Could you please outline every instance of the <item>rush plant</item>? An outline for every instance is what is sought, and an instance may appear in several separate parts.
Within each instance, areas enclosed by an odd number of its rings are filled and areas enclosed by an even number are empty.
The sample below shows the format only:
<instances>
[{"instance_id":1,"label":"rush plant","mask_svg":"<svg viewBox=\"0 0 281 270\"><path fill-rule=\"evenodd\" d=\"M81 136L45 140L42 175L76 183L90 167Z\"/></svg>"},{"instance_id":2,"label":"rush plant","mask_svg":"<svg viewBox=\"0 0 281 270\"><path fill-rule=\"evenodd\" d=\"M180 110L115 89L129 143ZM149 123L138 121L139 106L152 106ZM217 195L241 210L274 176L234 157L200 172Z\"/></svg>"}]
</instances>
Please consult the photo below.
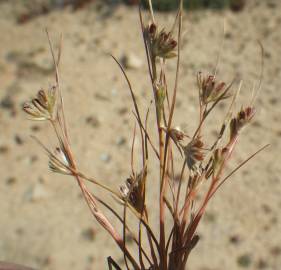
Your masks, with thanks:
<instances>
[{"instance_id":1,"label":"rush plant","mask_svg":"<svg viewBox=\"0 0 281 270\"><path fill-rule=\"evenodd\" d=\"M56 56L48 34L48 38L55 68L55 81L53 86L47 90L41 88L35 98L24 104L23 109L33 121L48 121L53 128L57 139L57 146L54 150L47 148L37 139L49 156L49 168L56 173L65 174L74 177L92 214L100 225L106 230L123 252L126 269L145 270L182 270L187 269L189 255L199 240L197 228L206 210L207 205L216 192L235 172L266 147L262 147L239 165L229 174L225 174L225 169L231 160L241 132L253 119L255 112L252 101L235 112L235 106L240 87L234 91L232 81L228 84L222 81L216 73L204 74L199 72L197 77L198 99L198 119L197 128L187 134L178 128L174 120L175 105L177 97L180 64L183 2L181 0L174 23L168 31L156 22L151 2L149 0L150 20L146 22L143 18L141 8L139 10L141 28L148 67L148 73L154 98L155 130L149 130L147 126L149 115L149 101L146 115L141 115L136 96L128 76L117 59L113 58L119 66L128 84L133 106L133 114L136 120L136 127L133 131L133 139L130 164L132 168L125 183L119 187L113 188L107 186L93 177L89 177L80 171L76 164L76 160L71 149L63 102L62 92L60 86L59 65L61 53L61 48ZM224 121L219 124L218 137L211 143L205 140L204 133L208 128L206 121L215 111L218 104L223 102L228 103L229 107L226 112ZM158 184L159 190L158 208L148 209L146 199L152 185ZM175 80L170 90L166 80L166 65L167 61L176 61ZM160 180L151 182L150 171L156 169L151 166L153 158L157 160ZM116 205L110 204L99 195L99 188L108 191L116 200ZM105 214L104 207L108 209L117 219L121 223L119 228L113 227L112 223ZM137 155L134 150L134 143L136 135L140 138L142 151ZM152 213L157 212L159 219L159 228L155 229L150 219ZM127 221L128 212L135 217L138 225L133 228ZM109 269L122 269L109 255L108 260ZM136 245L129 249L126 243L127 235L132 237ZM176 156L181 158L180 173L175 172ZM141 160L142 168L135 172L134 163L136 159ZM95 193L90 192L86 184L92 184L96 186ZM153 141L152 131L157 133L157 141ZM136 252L131 252L134 247Z\"/></svg>"}]
</instances>

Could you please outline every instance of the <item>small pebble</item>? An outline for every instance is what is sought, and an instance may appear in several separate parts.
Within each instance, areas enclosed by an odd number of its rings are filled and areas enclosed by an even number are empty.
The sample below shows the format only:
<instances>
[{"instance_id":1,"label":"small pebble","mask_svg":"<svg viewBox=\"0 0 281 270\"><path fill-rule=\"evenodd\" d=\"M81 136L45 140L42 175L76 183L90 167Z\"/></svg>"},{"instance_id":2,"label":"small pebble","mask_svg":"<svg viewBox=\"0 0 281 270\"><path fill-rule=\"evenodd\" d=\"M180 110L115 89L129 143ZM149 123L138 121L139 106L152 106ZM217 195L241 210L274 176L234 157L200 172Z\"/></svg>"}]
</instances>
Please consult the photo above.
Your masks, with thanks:
<instances>
[{"instance_id":1,"label":"small pebble","mask_svg":"<svg viewBox=\"0 0 281 270\"><path fill-rule=\"evenodd\" d=\"M252 262L251 256L248 254L244 254L240 256L237 259L237 264L241 267L246 268L250 266Z\"/></svg>"},{"instance_id":2,"label":"small pebble","mask_svg":"<svg viewBox=\"0 0 281 270\"><path fill-rule=\"evenodd\" d=\"M88 240L93 241L95 240L96 236L97 233L95 228L91 227L89 228L88 228L82 232L83 237Z\"/></svg>"},{"instance_id":3,"label":"small pebble","mask_svg":"<svg viewBox=\"0 0 281 270\"><path fill-rule=\"evenodd\" d=\"M15 231L16 234L21 236L22 235L23 235L25 231L24 230L23 228L17 228Z\"/></svg>"},{"instance_id":4,"label":"small pebble","mask_svg":"<svg viewBox=\"0 0 281 270\"><path fill-rule=\"evenodd\" d=\"M111 160L111 156L109 154L105 153L104 153L100 155L100 160L107 163L108 162Z\"/></svg>"},{"instance_id":5,"label":"small pebble","mask_svg":"<svg viewBox=\"0 0 281 270\"><path fill-rule=\"evenodd\" d=\"M120 115L124 115L128 112L128 108L127 107L123 107L118 109L118 114Z\"/></svg>"},{"instance_id":6,"label":"small pebble","mask_svg":"<svg viewBox=\"0 0 281 270\"><path fill-rule=\"evenodd\" d=\"M259 261L257 263L257 268L260 269L264 269L268 267L268 265L267 261L266 261L263 259L259 259Z\"/></svg>"},{"instance_id":7,"label":"small pebble","mask_svg":"<svg viewBox=\"0 0 281 270\"><path fill-rule=\"evenodd\" d=\"M241 237L238 235L234 235L229 238L230 243L236 245L240 243L241 241Z\"/></svg>"},{"instance_id":8,"label":"small pebble","mask_svg":"<svg viewBox=\"0 0 281 270\"><path fill-rule=\"evenodd\" d=\"M265 52L264 53L265 58L266 58L270 59L272 56L271 52L267 51Z\"/></svg>"},{"instance_id":9,"label":"small pebble","mask_svg":"<svg viewBox=\"0 0 281 270\"><path fill-rule=\"evenodd\" d=\"M267 214L271 213L272 211L271 207L270 206L266 204L262 204L261 207L264 213Z\"/></svg>"},{"instance_id":10,"label":"small pebble","mask_svg":"<svg viewBox=\"0 0 281 270\"><path fill-rule=\"evenodd\" d=\"M266 224L261 228L266 232L270 230L270 225L268 224Z\"/></svg>"},{"instance_id":11,"label":"small pebble","mask_svg":"<svg viewBox=\"0 0 281 270\"><path fill-rule=\"evenodd\" d=\"M87 258L87 259L89 263L93 263L95 260L94 256L93 255L89 255Z\"/></svg>"},{"instance_id":12,"label":"small pebble","mask_svg":"<svg viewBox=\"0 0 281 270\"><path fill-rule=\"evenodd\" d=\"M7 95L9 96L4 97L1 101L1 103L0 103L2 108L5 109L10 110L14 109L15 105L13 99L12 100L11 96Z\"/></svg>"},{"instance_id":13,"label":"small pebble","mask_svg":"<svg viewBox=\"0 0 281 270\"><path fill-rule=\"evenodd\" d=\"M281 245L279 246L275 246L270 249L270 251L271 255L276 257L280 255L281 255Z\"/></svg>"},{"instance_id":14,"label":"small pebble","mask_svg":"<svg viewBox=\"0 0 281 270\"><path fill-rule=\"evenodd\" d=\"M116 145L119 146L121 146L125 144L126 142L126 138L121 136L122 137L118 137L116 141Z\"/></svg>"},{"instance_id":15,"label":"small pebble","mask_svg":"<svg viewBox=\"0 0 281 270\"><path fill-rule=\"evenodd\" d=\"M111 91L111 93L112 97L116 97L118 93L117 89L113 88Z\"/></svg>"},{"instance_id":16,"label":"small pebble","mask_svg":"<svg viewBox=\"0 0 281 270\"><path fill-rule=\"evenodd\" d=\"M41 127L38 125L33 125L32 127L31 125L31 129L33 132L37 132L40 131Z\"/></svg>"},{"instance_id":17,"label":"small pebble","mask_svg":"<svg viewBox=\"0 0 281 270\"><path fill-rule=\"evenodd\" d=\"M47 179L44 177L41 176L38 178L38 182L44 185L47 183Z\"/></svg>"},{"instance_id":18,"label":"small pebble","mask_svg":"<svg viewBox=\"0 0 281 270\"><path fill-rule=\"evenodd\" d=\"M277 105L279 103L279 99L275 97L273 97L269 99L269 103L272 105Z\"/></svg>"},{"instance_id":19,"label":"small pebble","mask_svg":"<svg viewBox=\"0 0 281 270\"><path fill-rule=\"evenodd\" d=\"M4 145L3 145L1 146L0 147L0 154L5 154L9 152L9 150L10 150L8 146Z\"/></svg>"},{"instance_id":20,"label":"small pebble","mask_svg":"<svg viewBox=\"0 0 281 270\"><path fill-rule=\"evenodd\" d=\"M34 155L33 154L30 158L30 162L31 164L37 161L38 160L38 156Z\"/></svg>"},{"instance_id":21,"label":"small pebble","mask_svg":"<svg viewBox=\"0 0 281 270\"><path fill-rule=\"evenodd\" d=\"M21 136L17 135L15 135L14 139L17 145L23 145L24 141Z\"/></svg>"},{"instance_id":22,"label":"small pebble","mask_svg":"<svg viewBox=\"0 0 281 270\"><path fill-rule=\"evenodd\" d=\"M233 35L232 34L230 31L226 31L225 36L226 39L231 39Z\"/></svg>"},{"instance_id":23,"label":"small pebble","mask_svg":"<svg viewBox=\"0 0 281 270\"><path fill-rule=\"evenodd\" d=\"M271 0L267 0L269 1L265 1L267 2L267 6L270 8L276 8L277 3L275 2L277 1Z\"/></svg>"},{"instance_id":24,"label":"small pebble","mask_svg":"<svg viewBox=\"0 0 281 270\"><path fill-rule=\"evenodd\" d=\"M42 266L49 266L53 264L53 258L50 256L48 256L44 258L42 264Z\"/></svg>"},{"instance_id":25,"label":"small pebble","mask_svg":"<svg viewBox=\"0 0 281 270\"><path fill-rule=\"evenodd\" d=\"M107 96L103 95L99 93L96 93L95 96L96 99L103 101L110 101L110 98Z\"/></svg>"},{"instance_id":26,"label":"small pebble","mask_svg":"<svg viewBox=\"0 0 281 270\"><path fill-rule=\"evenodd\" d=\"M86 119L86 123L95 128L100 126L100 122L97 117L93 116L88 116Z\"/></svg>"},{"instance_id":27,"label":"small pebble","mask_svg":"<svg viewBox=\"0 0 281 270\"><path fill-rule=\"evenodd\" d=\"M17 182L17 178L15 177L10 177L6 180L6 184L9 185L13 185Z\"/></svg>"}]
</instances>

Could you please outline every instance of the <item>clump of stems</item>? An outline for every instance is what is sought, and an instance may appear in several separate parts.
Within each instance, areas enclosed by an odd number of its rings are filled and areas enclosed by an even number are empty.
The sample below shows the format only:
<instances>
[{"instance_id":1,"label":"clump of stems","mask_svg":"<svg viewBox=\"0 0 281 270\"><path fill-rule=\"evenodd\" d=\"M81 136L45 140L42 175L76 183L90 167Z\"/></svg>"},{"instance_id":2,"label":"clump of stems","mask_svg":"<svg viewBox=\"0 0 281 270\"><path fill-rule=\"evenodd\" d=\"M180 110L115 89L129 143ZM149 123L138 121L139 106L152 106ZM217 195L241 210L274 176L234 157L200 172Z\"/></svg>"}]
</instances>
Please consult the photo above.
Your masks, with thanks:
<instances>
[{"instance_id":1,"label":"clump of stems","mask_svg":"<svg viewBox=\"0 0 281 270\"><path fill-rule=\"evenodd\" d=\"M54 150L50 150L37 139L49 156L49 167L53 172L70 175L75 178L92 214L100 225L109 233L124 254L126 269L185 270L190 253L199 241L199 237L196 232L208 203L221 185L235 172L254 156L267 146L261 148L227 175L224 174L226 166L230 161L242 130L250 123L255 114L255 110L252 104L242 107L238 113L234 113L234 106L239 90L231 92L233 83L227 84L217 78L217 74L204 74L199 72L197 77L199 105L199 121L196 129L189 134L185 134L173 123L179 76L182 20L182 1L180 1L178 12L173 25L169 31L158 25L154 16L151 1L149 1L151 22L144 22L140 7L139 12L142 32L154 100L154 108L156 116L155 129L158 139L157 143L152 141L151 131L147 127L149 109L145 115L141 116L133 88L127 75L117 59L113 58L119 66L127 82L132 99L137 128L135 126L131 155L131 171L125 183L118 188L113 189L79 171L70 144L64 111L64 107L59 77L59 67L61 48L56 58L48 33L47 34L55 68L55 84L48 90L40 90L35 98L30 102L24 104L23 109L33 120L42 121L49 121L54 130L59 143ZM230 99L230 104L224 120L219 129L218 137L210 144L204 140L204 131L206 124L206 120L213 112L217 105ZM159 208L148 209L146 200L150 178L148 171L151 158L157 158L159 166ZM88 190L87 181L108 192L119 202L114 206L123 208L123 214L118 214L117 210L97 195L98 189L94 194ZM168 89L165 66L167 61L177 61L176 75L173 89ZM140 136L142 144L142 150L139 157L142 162L142 167L137 173L134 169L134 142L136 136ZM111 211L120 223L122 234L114 227L103 211L103 207ZM131 234L136 245L138 256L133 256L126 244L126 234ZM159 229L154 230L150 222L151 211L159 213ZM180 156L182 161L180 177L175 177L174 164L176 155ZM126 217L129 210L140 224L135 228L131 228L128 223ZM108 256L108 264L110 269L122 269L112 258ZM203 184L208 186L199 203L194 204ZM167 218L172 220L172 226L168 226Z\"/></svg>"}]
</instances>

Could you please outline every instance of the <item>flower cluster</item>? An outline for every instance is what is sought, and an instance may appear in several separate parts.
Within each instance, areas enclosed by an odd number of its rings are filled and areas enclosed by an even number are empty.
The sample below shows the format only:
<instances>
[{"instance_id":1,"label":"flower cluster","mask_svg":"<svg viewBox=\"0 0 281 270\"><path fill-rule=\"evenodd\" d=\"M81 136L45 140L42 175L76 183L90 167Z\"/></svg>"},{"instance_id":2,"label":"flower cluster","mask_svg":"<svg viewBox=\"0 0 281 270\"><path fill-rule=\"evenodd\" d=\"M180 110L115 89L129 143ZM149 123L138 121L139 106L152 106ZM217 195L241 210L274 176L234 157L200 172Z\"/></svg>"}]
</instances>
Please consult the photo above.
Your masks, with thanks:
<instances>
[{"instance_id":1,"label":"flower cluster","mask_svg":"<svg viewBox=\"0 0 281 270\"><path fill-rule=\"evenodd\" d=\"M64 174L69 175L71 174L71 171L69 170L70 164L70 162L68 158L67 157L67 153L66 155L65 151L58 147L57 147L54 152L54 153L49 155L49 166L50 170L56 173Z\"/></svg>"},{"instance_id":2,"label":"flower cluster","mask_svg":"<svg viewBox=\"0 0 281 270\"><path fill-rule=\"evenodd\" d=\"M146 172L140 172L135 178L131 176L131 177L127 178L125 184L121 185L120 187L120 191L121 195L124 200L125 201L129 200L127 201L138 211L136 212L141 213L143 211L144 201L144 187L146 175Z\"/></svg>"},{"instance_id":3,"label":"flower cluster","mask_svg":"<svg viewBox=\"0 0 281 270\"><path fill-rule=\"evenodd\" d=\"M199 162L203 161L204 157L204 150L203 148L204 144L200 138L196 138L191 141L185 146L183 147L184 155L185 153L186 163L187 165L190 170L196 170L196 164Z\"/></svg>"},{"instance_id":4,"label":"flower cluster","mask_svg":"<svg viewBox=\"0 0 281 270\"><path fill-rule=\"evenodd\" d=\"M36 120L41 121L46 120L50 120L54 118L54 114L56 103L56 98L57 94L56 87L54 86L47 91L42 89L38 91L37 96L37 97L33 99L29 102L24 103L23 108L24 111L31 116L32 116L32 120Z\"/></svg>"},{"instance_id":5,"label":"flower cluster","mask_svg":"<svg viewBox=\"0 0 281 270\"><path fill-rule=\"evenodd\" d=\"M236 117L232 118L232 119L230 123L230 139L232 139L237 136L239 132L245 125L249 123L255 114L255 109L252 107L246 107L245 109L243 108L240 110Z\"/></svg>"},{"instance_id":6,"label":"flower cluster","mask_svg":"<svg viewBox=\"0 0 281 270\"><path fill-rule=\"evenodd\" d=\"M211 102L214 102L222 98L227 98L222 96L225 94L226 87L226 84L223 82L217 82L215 76L211 75L204 77L201 72L199 72L197 78L201 102L205 105Z\"/></svg>"},{"instance_id":7,"label":"flower cluster","mask_svg":"<svg viewBox=\"0 0 281 270\"><path fill-rule=\"evenodd\" d=\"M163 29L159 32L158 33L157 26L153 23L149 25L148 25L145 31L146 35L146 40L148 43L152 56L156 57L167 58L171 58L176 56L177 55L175 49L177 45L177 41L173 38L171 32L167 32Z\"/></svg>"}]
</instances>

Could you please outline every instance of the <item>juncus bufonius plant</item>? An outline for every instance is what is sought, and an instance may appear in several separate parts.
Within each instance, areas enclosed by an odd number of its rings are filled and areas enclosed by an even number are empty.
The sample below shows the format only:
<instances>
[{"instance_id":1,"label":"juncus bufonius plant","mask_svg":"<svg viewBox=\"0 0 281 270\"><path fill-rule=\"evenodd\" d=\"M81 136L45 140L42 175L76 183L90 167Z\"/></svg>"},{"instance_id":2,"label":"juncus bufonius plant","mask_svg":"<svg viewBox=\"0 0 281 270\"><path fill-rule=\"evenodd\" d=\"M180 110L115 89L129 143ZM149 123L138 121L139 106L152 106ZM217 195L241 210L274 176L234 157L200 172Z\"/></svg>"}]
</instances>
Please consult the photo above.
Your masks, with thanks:
<instances>
[{"instance_id":1,"label":"juncus bufonius plant","mask_svg":"<svg viewBox=\"0 0 281 270\"><path fill-rule=\"evenodd\" d=\"M49 167L53 172L73 176L77 182L92 214L100 225L109 233L123 253L126 269L182 270L186 267L189 255L200 239L196 232L209 201L225 181L249 160L266 147L261 148L227 175L225 175L225 168L230 161L242 130L251 122L255 114L255 110L252 103L242 108L236 113L234 107L239 91L232 91L233 82L228 84L220 80L216 73L204 74L199 72L197 77L199 122L196 129L187 134L179 129L173 121L178 85L180 63L183 3L179 0L179 6L175 21L169 30L158 24L154 16L152 4L149 0L150 21L145 22L140 7L139 11L141 27L154 101L155 121L155 131L157 135L157 143L152 140L151 131L147 127L147 120L149 116L149 109L144 117L140 112L134 90L126 73L117 59L113 58L119 66L127 83L133 103L133 112L138 129L134 129L131 156L131 164L134 159L134 145L135 137L139 136L142 144L140 158L142 166L138 172L132 169L124 183L119 187L111 188L93 178L87 176L79 170L70 145L62 95L60 87L59 66L61 49L56 57L48 33L47 34L55 68L55 84L47 90L41 88L35 98L24 104L23 108L32 120L41 121L48 121L54 129L58 140L57 147L53 150L46 147L37 139L49 156ZM217 138L211 143L204 141L204 131L206 124L206 119L212 115L217 104L228 101L230 105L224 120L219 129ZM151 158L156 158L158 162L159 178L159 201L158 206L148 210L146 199L150 183L149 171ZM116 200L115 208L98 196L97 192L91 193L86 185L87 181L109 192ZM168 61L176 61L175 80L172 89L169 89L166 80L165 66ZM111 211L120 223L122 234L115 228L103 211L103 207ZM155 230L150 222L151 211L159 213L159 229ZM126 246L126 237L129 233L133 237L137 253L132 251ZM129 226L126 217L129 210L139 223L135 228ZM174 168L175 158L178 154L181 159L181 172L175 176ZM110 269L122 269L109 255L108 264ZM203 185L207 185L199 204L195 202ZM122 215L114 209L123 207ZM172 226L168 225L167 219L172 220Z\"/></svg>"}]
</instances>

